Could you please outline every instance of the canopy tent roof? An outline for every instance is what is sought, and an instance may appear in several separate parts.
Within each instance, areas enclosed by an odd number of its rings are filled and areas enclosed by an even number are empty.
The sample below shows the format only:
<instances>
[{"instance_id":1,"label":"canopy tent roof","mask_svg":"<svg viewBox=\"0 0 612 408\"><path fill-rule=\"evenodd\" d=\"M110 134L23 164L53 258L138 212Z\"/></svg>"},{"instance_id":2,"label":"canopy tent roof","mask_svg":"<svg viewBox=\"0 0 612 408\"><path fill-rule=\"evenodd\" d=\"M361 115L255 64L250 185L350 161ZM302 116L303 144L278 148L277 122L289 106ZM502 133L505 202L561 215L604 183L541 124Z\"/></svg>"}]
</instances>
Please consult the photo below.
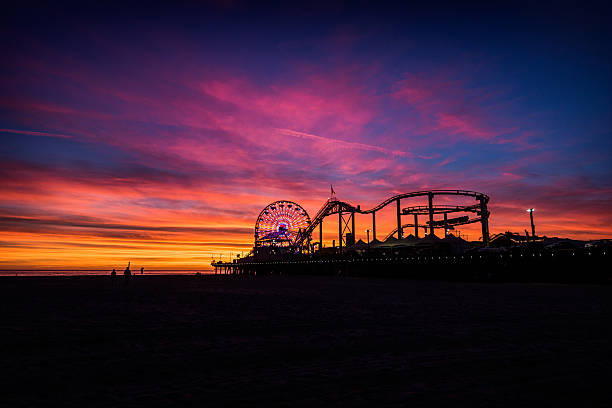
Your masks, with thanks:
<instances>
[{"instance_id":1,"label":"canopy tent roof","mask_svg":"<svg viewBox=\"0 0 612 408\"><path fill-rule=\"evenodd\" d=\"M363 250L368 249L368 244L366 243L361 239L354 244L346 248L347 251L356 250Z\"/></svg>"}]
</instances>

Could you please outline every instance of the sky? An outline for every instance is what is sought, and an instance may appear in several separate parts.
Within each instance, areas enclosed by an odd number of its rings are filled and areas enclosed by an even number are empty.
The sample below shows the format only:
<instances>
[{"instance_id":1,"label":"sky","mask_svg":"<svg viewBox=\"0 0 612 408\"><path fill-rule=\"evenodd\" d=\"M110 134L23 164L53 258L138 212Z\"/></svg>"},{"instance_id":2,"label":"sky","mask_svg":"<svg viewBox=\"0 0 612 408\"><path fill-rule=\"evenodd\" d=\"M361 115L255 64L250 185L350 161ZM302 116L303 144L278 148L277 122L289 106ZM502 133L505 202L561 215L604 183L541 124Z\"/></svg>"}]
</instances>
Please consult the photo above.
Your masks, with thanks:
<instances>
[{"instance_id":1,"label":"sky","mask_svg":"<svg viewBox=\"0 0 612 408\"><path fill-rule=\"evenodd\" d=\"M274 200L297 201L313 216L330 195L330 183L340 199L368 209L394 194L427 189L467 189L490 195L490 233L529 229L527 208L534 207L537 234L582 239L612 238L612 14L609 7L581 2L495 4L490 2L457 4L430 2L425 6L359 2L315 2L297 9L271 2L214 1L209 3L179 2L173 5L109 3L91 8L78 3L27 2L7 8L1 21L3 63L0 68L0 269L113 268L131 264L153 269L202 269L213 259L248 252L253 244L254 223L261 209ZM379 236L394 228L394 209L390 207L376 220ZM357 216L356 236L364 239L371 217ZM471 240L480 238L478 224L459 229ZM331 222L323 234L328 246L338 233Z\"/></svg>"}]
</instances>

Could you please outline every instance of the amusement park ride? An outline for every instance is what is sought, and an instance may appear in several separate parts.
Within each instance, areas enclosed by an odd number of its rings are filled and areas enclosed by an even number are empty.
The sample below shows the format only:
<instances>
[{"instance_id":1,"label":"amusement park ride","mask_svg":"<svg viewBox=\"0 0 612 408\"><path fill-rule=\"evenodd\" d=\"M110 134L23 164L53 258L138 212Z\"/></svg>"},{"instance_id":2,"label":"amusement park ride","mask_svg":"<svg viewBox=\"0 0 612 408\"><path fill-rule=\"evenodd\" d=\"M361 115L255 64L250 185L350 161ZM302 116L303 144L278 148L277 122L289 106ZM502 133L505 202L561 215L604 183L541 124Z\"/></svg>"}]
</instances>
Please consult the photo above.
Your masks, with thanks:
<instances>
[{"instance_id":1,"label":"amusement park ride","mask_svg":"<svg viewBox=\"0 0 612 408\"><path fill-rule=\"evenodd\" d=\"M342 248L354 243L355 235L355 214L372 214L372 226L373 240L376 240L376 213L384 208L395 203L396 211L397 227L387 235L387 238L396 234L398 239L403 238L403 230L413 227L415 237L419 237L419 227L428 229L430 235L434 235L434 229L444 229L445 234L456 226L481 222L483 244L487 247L489 240L488 218L490 214L487 207L489 197L482 193L464 190L431 190L405 193L392 196L370 209L365 210L346 202L338 200L334 193L324 204L312 220L304 208L292 201L276 201L265 207L258 216L255 226L255 251L263 247L281 247L287 250L301 253L314 251L315 245L322 249L323 233L323 221L327 217L338 213L338 237L339 251L342 252ZM469 205L433 205L436 196L459 196L475 198L476 203ZM428 197L428 205L401 208L401 200L415 197ZM426 216L429 221L419 226L419 216ZM410 223L402 223L402 216L413 216ZM449 214L468 213L476 216L465 215L449 218ZM318 227L318 242L313 243L313 234ZM443 220L434 220L434 215L443 215Z\"/></svg>"},{"instance_id":2,"label":"amusement park ride","mask_svg":"<svg viewBox=\"0 0 612 408\"><path fill-rule=\"evenodd\" d=\"M488 219L490 215L487 205L490 197L482 193L464 190L436 190L411 192L392 196L370 209L365 209L337 199L332 189L332 194L312 219L301 205L290 201L274 201L261 211L255 225L255 244L251 254L226 262L212 262L216 274L259 275L287 274L291 275L388 276L429 279L480 281L610 282L609 254L612 247L607 240L587 243L557 238L536 237L533 221L531 237L509 233L497 234L490 243ZM382 242L376 239L376 217L387 206L395 207L397 225ZM457 226L472 223L481 223L482 243L470 242L446 234ZM368 228L368 243L355 242L355 214L372 214L371 224ZM323 221L331 215L338 226L338 244L334 243L331 248L323 248ZM426 198L426 205L402 206L402 200L416 197ZM444 229L444 239L437 238L433 232L437 229ZM462 204L449 204L448 196L461 199ZM418 239L420 227L429 232L424 239ZM405 230L410 231L414 236L404 235ZM369 238L370 231L374 242L372 246ZM534 208L529 210L532 220Z\"/></svg>"}]
</instances>

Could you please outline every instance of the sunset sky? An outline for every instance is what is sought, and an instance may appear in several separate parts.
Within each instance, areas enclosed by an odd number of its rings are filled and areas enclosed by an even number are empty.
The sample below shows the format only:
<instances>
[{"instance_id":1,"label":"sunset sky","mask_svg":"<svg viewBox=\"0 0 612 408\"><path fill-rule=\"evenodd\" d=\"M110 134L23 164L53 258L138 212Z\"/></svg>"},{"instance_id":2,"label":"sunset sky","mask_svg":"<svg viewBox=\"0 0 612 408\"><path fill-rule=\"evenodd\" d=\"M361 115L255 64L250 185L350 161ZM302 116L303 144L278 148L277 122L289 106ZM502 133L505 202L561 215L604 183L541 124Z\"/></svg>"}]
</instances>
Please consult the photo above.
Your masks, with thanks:
<instances>
[{"instance_id":1,"label":"sunset sky","mask_svg":"<svg viewBox=\"0 0 612 408\"><path fill-rule=\"evenodd\" d=\"M612 237L612 18L610 10L578 3L530 6L530 2L495 9L488 4L455 6L439 3L427 8L385 6L382 2L360 6L329 2L297 10L282 6L257 6L249 2L218 1L207 5L122 7L110 5L97 8L45 6L34 3L3 11L0 93L0 268L121 268L129 259L137 267L156 269L204 268L214 258L251 250L256 216L270 202L281 199L298 202L313 216L328 197L331 183L340 199L369 208L393 194L425 189L468 189L490 194L490 233L529 229L528 207L535 207L537 234L585 239ZM393 228L393 207L380 217L379 238ZM357 216L357 238L365 238L371 216ZM460 229L472 239L479 239L479 226ZM326 241L337 239L337 226L328 225Z\"/></svg>"}]
</instances>

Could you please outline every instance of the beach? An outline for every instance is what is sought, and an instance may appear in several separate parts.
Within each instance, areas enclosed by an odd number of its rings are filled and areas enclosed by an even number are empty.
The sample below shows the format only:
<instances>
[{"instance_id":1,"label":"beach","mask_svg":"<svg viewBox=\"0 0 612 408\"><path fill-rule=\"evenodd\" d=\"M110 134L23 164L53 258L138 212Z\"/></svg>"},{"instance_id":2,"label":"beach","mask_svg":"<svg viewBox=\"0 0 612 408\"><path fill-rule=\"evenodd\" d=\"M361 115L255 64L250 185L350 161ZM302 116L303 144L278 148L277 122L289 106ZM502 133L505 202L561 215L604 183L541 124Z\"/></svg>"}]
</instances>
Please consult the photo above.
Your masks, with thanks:
<instances>
[{"instance_id":1,"label":"beach","mask_svg":"<svg viewBox=\"0 0 612 408\"><path fill-rule=\"evenodd\" d=\"M566 405L607 406L610 400L612 287L605 285L521 284L442 282L317 276L144 276L136 276L125 286L121 277L113 284L108 276L64 277L1 277L3 394L4 406L123 407L179 406L407 406L545 406Z\"/></svg>"}]
</instances>

